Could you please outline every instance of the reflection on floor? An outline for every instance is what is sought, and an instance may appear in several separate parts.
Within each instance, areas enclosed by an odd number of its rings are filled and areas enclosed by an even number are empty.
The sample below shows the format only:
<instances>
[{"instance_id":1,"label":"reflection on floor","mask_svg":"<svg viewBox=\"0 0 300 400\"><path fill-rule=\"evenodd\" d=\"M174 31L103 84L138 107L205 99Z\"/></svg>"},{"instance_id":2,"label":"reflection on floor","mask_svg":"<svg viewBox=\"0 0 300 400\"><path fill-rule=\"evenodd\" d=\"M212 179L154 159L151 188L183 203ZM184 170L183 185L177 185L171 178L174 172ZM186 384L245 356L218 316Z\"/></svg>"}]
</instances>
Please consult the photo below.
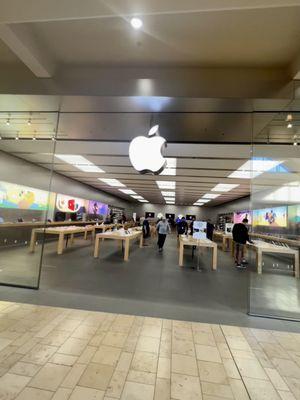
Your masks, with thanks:
<instances>
[{"instance_id":1,"label":"reflection on floor","mask_svg":"<svg viewBox=\"0 0 300 400\"><path fill-rule=\"evenodd\" d=\"M0 301L0 398L12 400L101 400L219 400L224 399L247 400L291 400L300 399L300 334L244 328L215 324L209 324L145 317L11 303Z\"/></svg>"},{"instance_id":2,"label":"reflection on floor","mask_svg":"<svg viewBox=\"0 0 300 400\"><path fill-rule=\"evenodd\" d=\"M298 293L299 287L299 280L294 279L291 274L283 276L264 273L258 280L254 265L254 258L250 260L250 265L246 271L237 271L230 254L218 251L218 270L214 272L210 269L211 256L209 251L203 250L200 261L203 272L198 272L191 267L196 265L197 257L191 258L191 248L185 252L185 269L178 268L178 253L175 236L170 236L167 240L163 254L158 253L154 242L149 241L148 246L141 250L136 243L131 248L129 262L123 263L120 246L114 242L105 241L99 260L92 257L93 247L90 242L79 239L60 256L56 255L56 242L46 244L44 254L40 290L36 291L24 289L0 288L0 299L5 300L77 308L84 308L90 310L152 316L213 323L221 323L272 329L281 329L300 330L297 324L258 318L252 318L247 315L248 301L248 290L251 279L251 288L263 287L261 293L265 295L264 308L274 307L274 284L280 276L281 288L281 304L291 310L288 303L292 300L296 311L300 309L298 301L291 297L292 289ZM37 267L41 253L29 254L27 247L1 251L1 264L5 266L0 273L0 280L8 279L9 274L18 275L20 281L25 278L32 281L37 279ZM262 304L258 295L256 294L251 297L251 311L258 305ZM253 285L253 278L257 279Z\"/></svg>"}]
</instances>

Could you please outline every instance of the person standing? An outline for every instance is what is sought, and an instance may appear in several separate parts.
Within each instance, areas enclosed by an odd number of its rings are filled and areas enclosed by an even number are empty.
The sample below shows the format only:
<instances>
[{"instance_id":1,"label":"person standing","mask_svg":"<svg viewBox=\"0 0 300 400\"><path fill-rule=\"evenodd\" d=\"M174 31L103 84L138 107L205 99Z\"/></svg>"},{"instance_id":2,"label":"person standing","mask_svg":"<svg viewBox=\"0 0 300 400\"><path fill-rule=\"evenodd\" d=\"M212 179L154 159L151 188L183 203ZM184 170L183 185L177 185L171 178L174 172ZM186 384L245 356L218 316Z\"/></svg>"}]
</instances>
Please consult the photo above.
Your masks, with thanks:
<instances>
[{"instance_id":1,"label":"person standing","mask_svg":"<svg viewBox=\"0 0 300 400\"><path fill-rule=\"evenodd\" d=\"M213 239L214 225L212 224L210 219L209 218L207 222L206 235L207 239L211 240L212 241Z\"/></svg>"},{"instance_id":2,"label":"person standing","mask_svg":"<svg viewBox=\"0 0 300 400\"><path fill-rule=\"evenodd\" d=\"M177 236L179 237L180 235L187 234L188 230L188 225L185 219L185 217L182 217L180 221L177 222Z\"/></svg>"},{"instance_id":3,"label":"person standing","mask_svg":"<svg viewBox=\"0 0 300 400\"><path fill-rule=\"evenodd\" d=\"M158 238L157 246L158 244L159 252L162 252L166 238L167 234L170 233L171 230L168 222L167 221L165 217L164 217L158 222L157 226Z\"/></svg>"},{"instance_id":4,"label":"person standing","mask_svg":"<svg viewBox=\"0 0 300 400\"><path fill-rule=\"evenodd\" d=\"M242 222L243 223L238 223L234 224L232 231L232 233L235 249L235 261L237 268L246 268L245 263L244 265L242 261L244 257L244 254L245 246L247 242L252 243L251 239L250 241L247 225L248 223L248 219L244 218Z\"/></svg>"}]
</instances>

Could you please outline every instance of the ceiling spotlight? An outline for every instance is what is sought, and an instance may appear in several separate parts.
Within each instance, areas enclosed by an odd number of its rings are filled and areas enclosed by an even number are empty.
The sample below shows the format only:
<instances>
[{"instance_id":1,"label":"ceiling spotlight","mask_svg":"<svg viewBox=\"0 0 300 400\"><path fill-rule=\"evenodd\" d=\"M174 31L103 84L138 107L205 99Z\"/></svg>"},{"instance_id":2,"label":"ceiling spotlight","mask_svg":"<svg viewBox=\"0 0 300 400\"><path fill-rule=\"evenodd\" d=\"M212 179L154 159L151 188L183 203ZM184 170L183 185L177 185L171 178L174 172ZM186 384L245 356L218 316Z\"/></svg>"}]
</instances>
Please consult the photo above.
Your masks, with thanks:
<instances>
[{"instance_id":1,"label":"ceiling spotlight","mask_svg":"<svg viewBox=\"0 0 300 400\"><path fill-rule=\"evenodd\" d=\"M53 141L55 141L55 137L53 135L51 139Z\"/></svg>"},{"instance_id":2,"label":"ceiling spotlight","mask_svg":"<svg viewBox=\"0 0 300 400\"><path fill-rule=\"evenodd\" d=\"M34 137L33 135L32 140L35 141L36 139L35 135Z\"/></svg>"},{"instance_id":3,"label":"ceiling spotlight","mask_svg":"<svg viewBox=\"0 0 300 400\"><path fill-rule=\"evenodd\" d=\"M7 119L6 121L6 125L9 126L10 124L10 119Z\"/></svg>"},{"instance_id":4,"label":"ceiling spotlight","mask_svg":"<svg viewBox=\"0 0 300 400\"><path fill-rule=\"evenodd\" d=\"M29 127L31 124L31 119L29 118L27 123Z\"/></svg>"},{"instance_id":5,"label":"ceiling spotlight","mask_svg":"<svg viewBox=\"0 0 300 400\"><path fill-rule=\"evenodd\" d=\"M291 129L293 126L293 124L292 123L288 123L287 126L287 128Z\"/></svg>"},{"instance_id":6,"label":"ceiling spotlight","mask_svg":"<svg viewBox=\"0 0 300 400\"><path fill-rule=\"evenodd\" d=\"M15 140L19 140L19 136L17 135L15 138Z\"/></svg>"},{"instance_id":7,"label":"ceiling spotlight","mask_svg":"<svg viewBox=\"0 0 300 400\"><path fill-rule=\"evenodd\" d=\"M286 121L289 122L293 120L293 118L292 114L288 114L286 118Z\"/></svg>"},{"instance_id":8,"label":"ceiling spotlight","mask_svg":"<svg viewBox=\"0 0 300 400\"><path fill-rule=\"evenodd\" d=\"M143 23L141 19L136 17L132 17L134 18L131 18L130 23L132 27L136 30L140 29L143 25Z\"/></svg>"},{"instance_id":9,"label":"ceiling spotlight","mask_svg":"<svg viewBox=\"0 0 300 400\"><path fill-rule=\"evenodd\" d=\"M295 146L299 145L298 144L296 140L293 144Z\"/></svg>"}]
</instances>

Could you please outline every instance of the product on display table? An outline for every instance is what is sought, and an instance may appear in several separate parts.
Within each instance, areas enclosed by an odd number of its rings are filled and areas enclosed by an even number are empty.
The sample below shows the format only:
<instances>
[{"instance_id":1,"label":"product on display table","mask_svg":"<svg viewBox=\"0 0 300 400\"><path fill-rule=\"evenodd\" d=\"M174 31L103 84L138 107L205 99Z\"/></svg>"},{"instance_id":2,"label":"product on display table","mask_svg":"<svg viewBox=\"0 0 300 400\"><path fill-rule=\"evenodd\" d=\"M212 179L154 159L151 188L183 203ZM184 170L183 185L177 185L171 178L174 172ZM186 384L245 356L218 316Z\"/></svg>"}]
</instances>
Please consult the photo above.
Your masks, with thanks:
<instances>
[{"instance_id":1,"label":"product on display table","mask_svg":"<svg viewBox=\"0 0 300 400\"><path fill-rule=\"evenodd\" d=\"M106 239L110 239L122 241L121 242L123 246L123 242L125 243L124 260L124 261L128 261L129 257L129 253L130 241L138 239L140 239L140 248L144 247L143 246L143 234L141 230L135 230L130 229L128 230L120 229L120 230L112 232L106 232L97 234L95 240L94 254L94 258L98 258L99 257L100 245L100 241L104 241Z\"/></svg>"},{"instance_id":2,"label":"product on display table","mask_svg":"<svg viewBox=\"0 0 300 400\"><path fill-rule=\"evenodd\" d=\"M94 226L88 225L84 227L74 226L67 226L47 228L39 228L33 229L31 233L30 248L30 252L34 252L35 250L37 236L38 234L57 235L58 239L57 254L59 255L63 253L64 245L64 240L65 236L68 238L70 234L70 239L71 245L74 241L74 234L80 233L84 233L84 238L86 241L88 232L91 232L91 239L93 239Z\"/></svg>"},{"instance_id":3,"label":"product on display table","mask_svg":"<svg viewBox=\"0 0 300 400\"><path fill-rule=\"evenodd\" d=\"M200 250L201 246L202 247L212 248L212 270L216 270L217 268L217 244L214 242L210 240L205 238L201 239L195 239L191 237L183 235L180 236L179 249L179 266L182 267L183 265L184 247L187 246L194 246Z\"/></svg>"},{"instance_id":4,"label":"product on display table","mask_svg":"<svg viewBox=\"0 0 300 400\"><path fill-rule=\"evenodd\" d=\"M257 272L258 274L262 274L262 254L265 253L270 253L289 254L293 255L295 259L295 278L299 278L299 251L285 246L280 246L262 241L257 240L250 244L248 245L250 246L256 250L257 254L256 260Z\"/></svg>"}]
</instances>

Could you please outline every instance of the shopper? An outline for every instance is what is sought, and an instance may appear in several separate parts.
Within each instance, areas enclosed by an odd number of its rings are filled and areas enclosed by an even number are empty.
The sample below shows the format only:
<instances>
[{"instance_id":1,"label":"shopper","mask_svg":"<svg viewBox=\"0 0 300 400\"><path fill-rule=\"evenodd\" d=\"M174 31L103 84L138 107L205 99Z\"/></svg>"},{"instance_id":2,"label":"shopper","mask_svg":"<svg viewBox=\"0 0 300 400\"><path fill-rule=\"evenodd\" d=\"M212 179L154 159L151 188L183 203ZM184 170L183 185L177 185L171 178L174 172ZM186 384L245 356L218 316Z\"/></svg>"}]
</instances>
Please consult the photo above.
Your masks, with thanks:
<instances>
[{"instance_id":1,"label":"shopper","mask_svg":"<svg viewBox=\"0 0 300 400\"><path fill-rule=\"evenodd\" d=\"M158 223L157 225L158 239L158 243L157 241L159 252L162 252L163 248L166 238L167 234L170 233L171 230L169 224L166 219L164 216Z\"/></svg>"},{"instance_id":2,"label":"shopper","mask_svg":"<svg viewBox=\"0 0 300 400\"><path fill-rule=\"evenodd\" d=\"M244 218L246 219L243 219L242 223L238 223L234 224L232 231L232 233L235 249L235 261L237 268L246 268L245 264L242 261L244 257L244 252L245 246L247 242L252 243L251 239L250 241L247 225L248 223L248 219Z\"/></svg>"},{"instance_id":3,"label":"shopper","mask_svg":"<svg viewBox=\"0 0 300 400\"><path fill-rule=\"evenodd\" d=\"M185 219L185 217L182 217L180 221L177 222L177 232L178 238L180 235L187 234L188 230L188 225Z\"/></svg>"},{"instance_id":4,"label":"shopper","mask_svg":"<svg viewBox=\"0 0 300 400\"><path fill-rule=\"evenodd\" d=\"M149 237L150 233L150 225L148 219L149 218L145 218L143 222L142 228L143 232L143 238L145 239Z\"/></svg>"},{"instance_id":5,"label":"shopper","mask_svg":"<svg viewBox=\"0 0 300 400\"><path fill-rule=\"evenodd\" d=\"M212 240L213 240L214 225L212 224L210 219L207 220L206 235L207 239Z\"/></svg>"}]
</instances>

